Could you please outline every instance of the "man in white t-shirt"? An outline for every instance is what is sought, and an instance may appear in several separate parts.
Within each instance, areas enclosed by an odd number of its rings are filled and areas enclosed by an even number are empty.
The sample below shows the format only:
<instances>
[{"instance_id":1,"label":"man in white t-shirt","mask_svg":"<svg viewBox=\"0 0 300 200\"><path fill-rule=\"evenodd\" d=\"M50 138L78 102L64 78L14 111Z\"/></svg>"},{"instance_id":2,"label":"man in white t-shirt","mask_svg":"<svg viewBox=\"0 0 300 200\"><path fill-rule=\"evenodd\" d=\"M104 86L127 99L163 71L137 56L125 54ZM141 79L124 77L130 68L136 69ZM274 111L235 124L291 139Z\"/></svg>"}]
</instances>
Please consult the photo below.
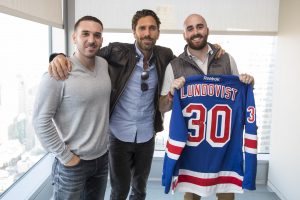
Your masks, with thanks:
<instances>
[{"instance_id":1,"label":"man in white t-shirt","mask_svg":"<svg viewBox=\"0 0 300 200\"><path fill-rule=\"evenodd\" d=\"M198 74L205 75L239 75L238 70L235 62L232 56L227 53L223 54L220 58L216 59L215 56L219 50L207 42L207 40L209 33L209 29L204 18L200 15L196 14L191 14L184 20L184 32L183 34L187 44L184 49L184 52L176 58L171 61L166 70L159 103L159 108L161 112L166 112L172 109L172 99L175 89L180 89L185 84L185 77ZM218 200L234 200L234 193L217 193ZM242 82L249 84L254 82L254 78L247 74L241 74L239 77ZM191 193L185 193L184 200L200 200L201 196Z\"/></svg>"}]
</instances>

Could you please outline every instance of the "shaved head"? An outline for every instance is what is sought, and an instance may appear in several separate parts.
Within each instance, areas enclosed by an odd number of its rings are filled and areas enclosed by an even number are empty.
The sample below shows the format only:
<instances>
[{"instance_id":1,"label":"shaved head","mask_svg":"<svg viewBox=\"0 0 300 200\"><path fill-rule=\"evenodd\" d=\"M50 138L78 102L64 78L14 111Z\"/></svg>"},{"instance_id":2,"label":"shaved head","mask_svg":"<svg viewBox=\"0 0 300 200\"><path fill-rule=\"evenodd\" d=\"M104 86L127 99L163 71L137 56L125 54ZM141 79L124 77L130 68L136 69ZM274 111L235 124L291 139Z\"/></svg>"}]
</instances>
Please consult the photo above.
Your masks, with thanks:
<instances>
[{"instance_id":1,"label":"shaved head","mask_svg":"<svg viewBox=\"0 0 300 200\"><path fill-rule=\"evenodd\" d=\"M199 50L203 49L203 48L207 47L207 39L209 34L209 30L207 26L206 20L201 15L197 14L191 14L185 19L184 24L184 31L183 35L190 49Z\"/></svg>"},{"instance_id":2,"label":"shaved head","mask_svg":"<svg viewBox=\"0 0 300 200\"><path fill-rule=\"evenodd\" d=\"M185 30L187 26L188 26L195 21L201 21L206 28L207 26L207 24L205 18L198 14L193 14L189 15L184 21L184 25L183 23L184 29Z\"/></svg>"}]
</instances>

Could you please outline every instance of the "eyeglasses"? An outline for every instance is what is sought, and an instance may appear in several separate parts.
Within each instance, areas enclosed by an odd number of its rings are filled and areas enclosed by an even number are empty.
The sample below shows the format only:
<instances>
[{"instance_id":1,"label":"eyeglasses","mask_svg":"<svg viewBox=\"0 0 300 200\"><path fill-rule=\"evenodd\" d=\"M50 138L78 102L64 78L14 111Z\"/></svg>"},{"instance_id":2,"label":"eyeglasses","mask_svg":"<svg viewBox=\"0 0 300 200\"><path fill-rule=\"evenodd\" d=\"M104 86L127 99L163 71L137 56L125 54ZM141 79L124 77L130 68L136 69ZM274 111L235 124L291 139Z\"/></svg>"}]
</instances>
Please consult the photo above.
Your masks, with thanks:
<instances>
[{"instance_id":1,"label":"eyeglasses","mask_svg":"<svg viewBox=\"0 0 300 200\"><path fill-rule=\"evenodd\" d=\"M141 89L143 92L148 90L149 88L148 84L145 82L149 77L149 71L143 71L141 75L141 79L142 81L141 85Z\"/></svg>"}]
</instances>

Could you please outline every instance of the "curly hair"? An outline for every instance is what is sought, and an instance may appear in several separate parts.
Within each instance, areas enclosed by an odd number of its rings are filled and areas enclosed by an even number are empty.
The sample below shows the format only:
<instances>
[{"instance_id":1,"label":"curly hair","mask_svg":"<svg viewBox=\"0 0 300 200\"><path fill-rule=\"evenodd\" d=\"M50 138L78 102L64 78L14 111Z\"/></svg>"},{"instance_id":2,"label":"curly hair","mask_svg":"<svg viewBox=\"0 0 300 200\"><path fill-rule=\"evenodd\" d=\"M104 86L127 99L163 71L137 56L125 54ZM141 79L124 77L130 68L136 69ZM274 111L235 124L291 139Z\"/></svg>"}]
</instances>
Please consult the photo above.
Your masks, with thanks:
<instances>
[{"instance_id":1,"label":"curly hair","mask_svg":"<svg viewBox=\"0 0 300 200\"><path fill-rule=\"evenodd\" d=\"M135 29L137 25L138 20L143 17L150 16L152 16L155 20L159 31L159 28L161 23L159 18L155 12L151 10L145 9L142 10L140 10L136 12L132 19L132 30L136 30Z\"/></svg>"}]
</instances>

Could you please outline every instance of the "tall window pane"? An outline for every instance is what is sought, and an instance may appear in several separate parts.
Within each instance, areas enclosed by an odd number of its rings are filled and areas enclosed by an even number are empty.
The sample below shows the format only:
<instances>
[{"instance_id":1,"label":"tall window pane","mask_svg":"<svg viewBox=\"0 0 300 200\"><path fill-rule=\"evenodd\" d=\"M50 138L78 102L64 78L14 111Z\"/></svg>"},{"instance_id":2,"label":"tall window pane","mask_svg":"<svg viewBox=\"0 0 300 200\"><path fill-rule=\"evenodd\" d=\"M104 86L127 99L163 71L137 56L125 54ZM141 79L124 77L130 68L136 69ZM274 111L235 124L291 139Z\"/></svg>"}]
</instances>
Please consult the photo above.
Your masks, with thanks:
<instances>
[{"instance_id":1,"label":"tall window pane","mask_svg":"<svg viewBox=\"0 0 300 200\"><path fill-rule=\"evenodd\" d=\"M231 36L227 35L225 36L213 36L212 40L221 44L235 59L240 73L247 73L253 75L255 79L254 92L256 104L258 135L258 153L269 153L269 149L271 133L271 125L272 103L272 96L275 65L275 59L277 43L277 36Z\"/></svg>"},{"instance_id":2,"label":"tall window pane","mask_svg":"<svg viewBox=\"0 0 300 200\"><path fill-rule=\"evenodd\" d=\"M2 193L32 167L45 153L38 141L34 133L31 123L32 108L36 89L43 71L47 70L49 49L48 44L48 26L25 20L0 13L0 22L1 26L0 41L1 46L0 51L0 108L0 194Z\"/></svg>"}]
</instances>

